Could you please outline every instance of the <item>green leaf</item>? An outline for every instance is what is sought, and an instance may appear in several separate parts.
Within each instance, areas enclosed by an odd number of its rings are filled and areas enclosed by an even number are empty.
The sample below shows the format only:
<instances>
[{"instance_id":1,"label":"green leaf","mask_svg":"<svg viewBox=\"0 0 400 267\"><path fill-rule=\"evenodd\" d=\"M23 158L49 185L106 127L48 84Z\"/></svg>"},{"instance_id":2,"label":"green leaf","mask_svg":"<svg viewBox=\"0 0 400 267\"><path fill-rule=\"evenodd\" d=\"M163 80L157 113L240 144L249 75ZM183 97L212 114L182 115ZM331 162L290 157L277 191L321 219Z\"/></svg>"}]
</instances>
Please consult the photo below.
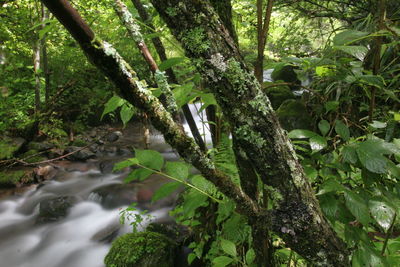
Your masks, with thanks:
<instances>
[{"instance_id":1,"label":"green leaf","mask_svg":"<svg viewBox=\"0 0 400 267\"><path fill-rule=\"evenodd\" d=\"M246 253L245 257L246 261L246 264L249 265L253 263L255 259L256 256L255 253L253 249L249 249Z\"/></svg>"},{"instance_id":2,"label":"green leaf","mask_svg":"<svg viewBox=\"0 0 400 267\"><path fill-rule=\"evenodd\" d=\"M135 113L135 111L134 107L125 103L122 107L120 112L120 116L123 123L125 126L128 123Z\"/></svg>"},{"instance_id":3,"label":"green leaf","mask_svg":"<svg viewBox=\"0 0 400 267\"><path fill-rule=\"evenodd\" d=\"M294 139L294 138L299 139L310 138L316 136L317 136L317 134L313 132L308 130L296 129L289 132L288 137Z\"/></svg>"},{"instance_id":4,"label":"green leaf","mask_svg":"<svg viewBox=\"0 0 400 267\"><path fill-rule=\"evenodd\" d=\"M323 194L325 195L321 195L318 197L321 208L324 214L329 218L336 220L336 214L339 208L338 201L335 197L334 194Z\"/></svg>"},{"instance_id":5,"label":"green leaf","mask_svg":"<svg viewBox=\"0 0 400 267\"><path fill-rule=\"evenodd\" d=\"M381 88L385 87L385 83L383 77L382 77L378 75L362 75L358 77L359 81L364 84L372 86L379 88Z\"/></svg>"},{"instance_id":6,"label":"green leaf","mask_svg":"<svg viewBox=\"0 0 400 267\"><path fill-rule=\"evenodd\" d=\"M323 149L327 146L327 142L325 138L321 136L317 135L312 137L311 137L309 141L310 141L310 146L313 152L317 152Z\"/></svg>"},{"instance_id":7,"label":"green leaf","mask_svg":"<svg viewBox=\"0 0 400 267\"><path fill-rule=\"evenodd\" d=\"M324 136L329 132L330 128L331 127L329 122L325 120L321 120L318 124L318 127L323 136Z\"/></svg>"},{"instance_id":8,"label":"green leaf","mask_svg":"<svg viewBox=\"0 0 400 267\"><path fill-rule=\"evenodd\" d=\"M191 178L191 183L197 188L210 194L212 194L216 192L217 191L215 185L214 185L203 177L204 176L198 175L196 175Z\"/></svg>"},{"instance_id":9,"label":"green leaf","mask_svg":"<svg viewBox=\"0 0 400 267\"><path fill-rule=\"evenodd\" d=\"M367 226L370 221L369 210L363 198L359 195L347 189L344 193L345 198L346 202L346 206L350 211L356 218L357 220L365 226Z\"/></svg>"},{"instance_id":10,"label":"green leaf","mask_svg":"<svg viewBox=\"0 0 400 267\"><path fill-rule=\"evenodd\" d=\"M345 45L350 44L350 43L364 38L369 35L369 33L355 30L346 30L335 35L335 36L333 39L334 46L335 45Z\"/></svg>"},{"instance_id":11,"label":"green leaf","mask_svg":"<svg viewBox=\"0 0 400 267\"><path fill-rule=\"evenodd\" d=\"M232 242L228 240L222 239L221 240L221 247L224 252L231 256L235 258L237 255L236 245Z\"/></svg>"},{"instance_id":12,"label":"green leaf","mask_svg":"<svg viewBox=\"0 0 400 267\"><path fill-rule=\"evenodd\" d=\"M179 64L185 60L185 58L183 57L172 57L174 58L170 58L164 61L159 65L159 69L160 71L164 71L174 66Z\"/></svg>"},{"instance_id":13,"label":"green leaf","mask_svg":"<svg viewBox=\"0 0 400 267\"><path fill-rule=\"evenodd\" d=\"M369 202L369 208L372 216L379 225L386 231L388 231L393 221L394 217L396 213L394 209L384 201L381 199L374 198L376 199L371 199Z\"/></svg>"},{"instance_id":14,"label":"green leaf","mask_svg":"<svg viewBox=\"0 0 400 267\"><path fill-rule=\"evenodd\" d=\"M137 159L135 158L132 158L125 160L121 162L116 163L113 168L113 171L119 171L127 167L138 164L139 163Z\"/></svg>"},{"instance_id":15,"label":"green leaf","mask_svg":"<svg viewBox=\"0 0 400 267\"><path fill-rule=\"evenodd\" d=\"M368 52L368 48L364 46L334 46L334 49L336 49L344 52L353 56L358 59L358 60L363 61Z\"/></svg>"},{"instance_id":16,"label":"green leaf","mask_svg":"<svg viewBox=\"0 0 400 267\"><path fill-rule=\"evenodd\" d=\"M102 119L104 115L105 115L116 110L118 107L122 106L125 102L125 100L124 100L118 96L114 95L105 105L104 111L103 112L101 118Z\"/></svg>"},{"instance_id":17,"label":"green leaf","mask_svg":"<svg viewBox=\"0 0 400 267\"><path fill-rule=\"evenodd\" d=\"M208 198L207 196L193 189L188 192L185 196L185 200L183 203L183 211L185 215L185 216L189 218L194 216L196 209L203 206L207 206L208 204L207 200Z\"/></svg>"},{"instance_id":18,"label":"green leaf","mask_svg":"<svg viewBox=\"0 0 400 267\"><path fill-rule=\"evenodd\" d=\"M182 184L178 182L170 182L161 186L154 194L152 198L152 202L154 202L158 200L166 197L170 195L178 189Z\"/></svg>"},{"instance_id":19,"label":"green leaf","mask_svg":"<svg viewBox=\"0 0 400 267\"><path fill-rule=\"evenodd\" d=\"M317 195L322 195L330 192L334 192L341 191L345 190L345 187L339 183L334 179L329 179L323 183L320 187L320 189Z\"/></svg>"},{"instance_id":20,"label":"green leaf","mask_svg":"<svg viewBox=\"0 0 400 267\"><path fill-rule=\"evenodd\" d=\"M138 159L140 164L146 167L160 171L164 163L164 159L162 155L158 152L153 150L143 150L135 149L135 155L137 159Z\"/></svg>"},{"instance_id":21,"label":"green leaf","mask_svg":"<svg viewBox=\"0 0 400 267\"><path fill-rule=\"evenodd\" d=\"M374 120L371 124L370 122L370 126L376 129L382 129L387 127L387 123L383 122L376 121Z\"/></svg>"},{"instance_id":22,"label":"green leaf","mask_svg":"<svg viewBox=\"0 0 400 267\"><path fill-rule=\"evenodd\" d=\"M370 171L374 173L386 173L387 169L388 160L382 154L388 154L395 153L397 148L392 144L384 142L385 141L374 139L376 140L368 140L364 142L360 143L356 151L359 159L362 165Z\"/></svg>"},{"instance_id":23,"label":"green leaf","mask_svg":"<svg viewBox=\"0 0 400 267\"><path fill-rule=\"evenodd\" d=\"M153 175L153 171L147 169L141 168L140 169L136 169L127 176L124 180L125 183L128 183L132 181L137 180L142 181L149 177L152 173Z\"/></svg>"},{"instance_id":24,"label":"green leaf","mask_svg":"<svg viewBox=\"0 0 400 267\"><path fill-rule=\"evenodd\" d=\"M190 165L186 164L188 163L180 162L167 162L165 166L165 173L179 180L183 181L187 179L189 175Z\"/></svg>"},{"instance_id":25,"label":"green leaf","mask_svg":"<svg viewBox=\"0 0 400 267\"><path fill-rule=\"evenodd\" d=\"M217 105L217 103L213 94L209 93L205 93L207 94L201 94L201 98L203 102L203 104L199 111L200 112L201 112L209 106L212 105Z\"/></svg>"},{"instance_id":26,"label":"green leaf","mask_svg":"<svg viewBox=\"0 0 400 267\"><path fill-rule=\"evenodd\" d=\"M348 145L343 147L342 154L344 162L347 162L352 164L356 164L358 159L357 154L356 147L352 145Z\"/></svg>"},{"instance_id":27,"label":"green leaf","mask_svg":"<svg viewBox=\"0 0 400 267\"><path fill-rule=\"evenodd\" d=\"M344 124L341 120L336 120L335 125L335 130L338 135L345 141L348 141L350 138L350 132L348 126Z\"/></svg>"},{"instance_id":28,"label":"green leaf","mask_svg":"<svg viewBox=\"0 0 400 267\"><path fill-rule=\"evenodd\" d=\"M331 111L334 111L338 109L340 103L337 101L329 101L325 103L326 114L327 113Z\"/></svg>"},{"instance_id":29,"label":"green leaf","mask_svg":"<svg viewBox=\"0 0 400 267\"><path fill-rule=\"evenodd\" d=\"M224 256L220 256L213 259L213 267L224 267L228 265L234 261L232 258Z\"/></svg>"},{"instance_id":30,"label":"green leaf","mask_svg":"<svg viewBox=\"0 0 400 267\"><path fill-rule=\"evenodd\" d=\"M173 93L177 103L178 107L181 107L189 102L191 98L189 95L192 90L194 86L194 84L192 83L188 83L181 86L179 86L173 90Z\"/></svg>"}]
</instances>

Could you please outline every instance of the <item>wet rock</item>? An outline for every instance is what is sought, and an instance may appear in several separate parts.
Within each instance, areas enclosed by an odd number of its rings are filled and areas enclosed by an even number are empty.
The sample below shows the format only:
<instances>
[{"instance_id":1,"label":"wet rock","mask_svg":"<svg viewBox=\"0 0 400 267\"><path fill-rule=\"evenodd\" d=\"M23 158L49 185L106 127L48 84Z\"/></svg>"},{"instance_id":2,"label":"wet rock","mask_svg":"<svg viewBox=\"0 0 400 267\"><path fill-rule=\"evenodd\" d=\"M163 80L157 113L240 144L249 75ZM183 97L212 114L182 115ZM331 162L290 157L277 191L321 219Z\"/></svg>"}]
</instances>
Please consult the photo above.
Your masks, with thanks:
<instances>
[{"instance_id":1,"label":"wet rock","mask_svg":"<svg viewBox=\"0 0 400 267\"><path fill-rule=\"evenodd\" d=\"M63 196L41 201L39 205L39 214L37 218L36 223L44 223L57 221L67 216L68 211L77 200L74 196Z\"/></svg>"},{"instance_id":2,"label":"wet rock","mask_svg":"<svg viewBox=\"0 0 400 267\"><path fill-rule=\"evenodd\" d=\"M292 90L297 90L301 84L301 81L299 80L295 71L296 67L297 69L299 67L288 64L279 64L281 65L277 66L271 74L271 77L274 82L281 81L288 82L286 83L291 83L290 88Z\"/></svg>"},{"instance_id":3,"label":"wet rock","mask_svg":"<svg viewBox=\"0 0 400 267\"><path fill-rule=\"evenodd\" d=\"M33 150L41 152L44 151L49 150L55 147L55 145L49 142L35 142L33 141L29 143L27 147L28 147L28 150Z\"/></svg>"},{"instance_id":4,"label":"wet rock","mask_svg":"<svg viewBox=\"0 0 400 267\"><path fill-rule=\"evenodd\" d=\"M33 170L35 178L35 179L37 182L41 182L45 180L49 180L54 178L58 172L58 169L51 165L48 165L44 166L40 166L36 168Z\"/></svg>"},{"instance_id":5,"label":"wet rock","mask_svg":"<svg viewBox=\"0 0 400 267\"><path fill-rule=\"evenodd\" d=\"M137 193L137 186L133 184L126 185L124 184L112 184L114 185L109 185L98 189L93 192L92 193L105 209L112 209L132 204L133 202L137 202L136 191Z\"/></svg>"},{"instance_id":6,"label":"wet rock","mask_svg":"<svg viewBox=\"0 0 400 267\"><path fill-rule=\"evenodd\" d=\"M134 153L129 149L125 148L118 148L117 155L122 156L133 156Z\"/></svg>"},{"instance_id":7,"label":"wet rock","mask_svg":"<svg viewBox=\"0 0 400 267\"><path fill-rule=\"evenodd\" d=\"M269 87L273 84L271 83L267 83L267 82L262 85L265 87L265 91L271 103L274 110L277 110L279 107L285 100L290 99L295 99L295 95L292 92L288 86L279 86Z\"/></svg>"},{"instance_id":8,"label":"wet rock","mask_svg":"<svg viewBox=\"0 0 400 267\"><path fill-rule=\"evenodd\" d=\"M312 130L312 119L307 110L305 105L301 101L297 100L290 99L283 102L276 112L280 122L282 126L285 130L290 131L296 129L305 129Z\"/></svg>"},{"instance_id":9,"label":"wet rock","mask_svg":"<svg viewBox=\"0 0 400 267\"><path fill-rule=\"evenodd\" d=\"M20 137L13 138L9 137L2 137L0 140L0 159L9 159L13 157L22 147L26 142L26 140Z\"/></svg>"},{"instance_id":10,"label":"wet rock","mask_svg":"<svg viewBox=\"0 0 400 267\"><path fill-rule=\"evenodd\" d=\"M96 156L90 149L86 148L82 149L79 147L74 146L70 146L65 149L65 154L67 154L73 152L75 152L67 157L69 160L78 161L85 161L91 158L95 158Z\"/></svg>"},{"instance_id":11,"label":"wet rock","mask_svg":"<svg viewBox=\"0 0 400 267\"><path fill-rule=\"evenodd\" d=\"M142 267L152 267L156 266L161 267L171 267L175 266L174 261L176 254L177 243L162 234L148 231L144 232L125 234L114 241L110 250L105 258L105 262L106 266L119 266Z\"/></svg>"},{"instance_id":12,"label":"wet rock","mask_svg":"<svg viewBox=\"0 0 400 267\"><path fill-rule=\"evenodd\" d=\"M94 235L91 239L92 241L99 242L104 242L108 243L112 241L118 234L121 225L118 221L107 226L103 229L102 229Z\"/></svg>"},{"instance_id":13,"label":"wet rock","mask_svg":"<svg viewBox=\"0 0 400 267\"><path fill-rule=\"evenodd\" d=\"M106 140L109 142L114 142L118 140L122 135L123 134L119 131L115 131L111 133L106 137Z\"/></svg>"}]
</instances>

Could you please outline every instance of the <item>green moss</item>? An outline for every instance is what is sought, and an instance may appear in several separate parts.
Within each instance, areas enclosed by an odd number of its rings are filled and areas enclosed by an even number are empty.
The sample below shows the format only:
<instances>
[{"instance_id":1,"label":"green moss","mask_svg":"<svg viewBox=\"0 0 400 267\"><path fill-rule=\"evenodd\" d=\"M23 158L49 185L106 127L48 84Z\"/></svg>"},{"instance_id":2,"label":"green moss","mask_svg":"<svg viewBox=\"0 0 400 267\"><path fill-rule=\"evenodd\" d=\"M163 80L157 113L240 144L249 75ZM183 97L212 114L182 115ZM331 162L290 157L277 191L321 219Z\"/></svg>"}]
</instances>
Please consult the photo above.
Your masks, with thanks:
<instances>
[{"instance_id":1,"label":"green moss","mask_svg":"<svg viewBox=\"0 0 400 267\"><path fill-rule=\"evenodd\" d=\"M2 141L0 141L0 159L7 159L11 158L16 150L15 147L6 142Z\"/></svg>"},{"instance_id":2,"label":"green moss","mask_svg":"<svg viewBox=\"0 0 400 267\"><path fill-rule=\"evenodd\" d=\"M292 99L290 99L283 102L276 112L282 126L285 130L290 131L294 129L307 129L312 130L312 120L305 106L302 102Z\"/></svg>"},{"instance_id":3,"label":"green moss","mask_svg":"<svg viewBox=\"0 0 400 267\"><path fill-rule=\"evenodd\" d=\"M271 102L272 106L274 110L278 109L283 102L288 99L294 99L295 97L291 90L288 86L281 86L267 87L269 86L273 84L274 83L267 83L267 82L262 85L267 88L265 89L264 90Z\"/></svg>"},{"instance_id":4,"label":"green moss","mask_svg":"<svg viewBox=\"0 0 400 267\"><path fill-rule=\"evenodd\" d=\"M125 234L114 241L111 248L104 261L107 267L151 267L155 266L160 267L170 267L174 266L173 259L174 261L174 251L176 247L176 244L165 236L158 233L147 231L148 232L133 233Z\"/></svg>"},{"instance_id":5,"label":"green moss","mask_svg":"<svg viewBox=\"0 0 400 267\"><path fill-rule=\"evenodd\" d=\"M15 171L6 171L0 172L0 187L15 187L17 184L22 183L28 183L33 181L32 177L24 171L22 170L19 170Z\"/></svg>"},{"instance_id":6,"label":"green moss","mask_svg":"<svg viewBox=\"0 0 400 267\"><path fill-rule=\"evenodd\" d=\"M206 35L203 28L197 27L192 29L191 29L186 32L183 33L181 39L181 43L189 50L193 53L198 54L206 51L210 47L210 43L208 39L207 40Z\"/></svg>"},{"instance_id":7,"label":"green moss","mask_svg":"<svg viewBox=\"0 0 400 267\"><path fill-rule=\"evenodd\" d=\"M85 141L81 139L75 139L72 143L71 145L81 147L87 146L85 145L89 144Z\"/></svg>"}]
</instances>

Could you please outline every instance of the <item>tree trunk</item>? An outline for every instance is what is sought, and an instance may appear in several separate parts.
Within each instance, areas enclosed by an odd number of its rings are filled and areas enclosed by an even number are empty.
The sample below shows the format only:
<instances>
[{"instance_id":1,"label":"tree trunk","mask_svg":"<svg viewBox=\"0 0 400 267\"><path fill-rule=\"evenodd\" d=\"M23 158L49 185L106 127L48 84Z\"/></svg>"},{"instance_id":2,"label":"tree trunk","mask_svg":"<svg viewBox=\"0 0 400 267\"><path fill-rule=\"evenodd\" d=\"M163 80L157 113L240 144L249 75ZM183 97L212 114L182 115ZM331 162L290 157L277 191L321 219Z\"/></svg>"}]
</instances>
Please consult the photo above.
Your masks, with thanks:
<instances>
[{"instance_id":1,"label":"tree trunk","mask_svg":"<svg viewBox=\"0 0 400 267\"><path fill-rule=\"evenodd\" d=\"M40 68L41 56L40 58L41 48L40 41L36 40L33 47L33 62L35 81L35 114L38 115L40 111L40 90L41 86L40 73Z\"/></svg>"},{"instance_id":2,"label":"tree trunk","mask_svg":"<svg viewBox=\"0 0 400 267\"><path fill-rule=\"evenodd\" d=\"M237 142L240 147L251 161L255 169L264 183L273 188L277 194L274 199L275 207L272 220L272 230L284 239L286 244L305 258L317 265L340 266L348 266L348 253L342 240L339 239L329 224L323 216L313 191L296 156L291 144L281 127L267 97L262 93L260 85L245 65L234 42L221 23L211 7L205 1L189 0L151 0L153 4L173 33L185 49L186 53L203 77L208 83L231 126ZM253 227L264 227L265 222L259 221L253 223ZM174 13L165 11L174 8Z\"/></svg>"},{"instance_id":3,"label":"tree trunk","mask_svg":"<svg viewBox=\"0 0 400 267\"><path fill-rule=\"evenodd\" d=\"M41 48L42 62L43 70L45 81L45 102L46 108L48 108L50 95L50 73L48 65L47 45L46 44L46 36L43 36L41 40ZM49 15L48 12L42 2L41 7L42 23L49 19ZM43 30L45 26L45 24L43 23L41 27Z\"/></svg>"}]
</instances>

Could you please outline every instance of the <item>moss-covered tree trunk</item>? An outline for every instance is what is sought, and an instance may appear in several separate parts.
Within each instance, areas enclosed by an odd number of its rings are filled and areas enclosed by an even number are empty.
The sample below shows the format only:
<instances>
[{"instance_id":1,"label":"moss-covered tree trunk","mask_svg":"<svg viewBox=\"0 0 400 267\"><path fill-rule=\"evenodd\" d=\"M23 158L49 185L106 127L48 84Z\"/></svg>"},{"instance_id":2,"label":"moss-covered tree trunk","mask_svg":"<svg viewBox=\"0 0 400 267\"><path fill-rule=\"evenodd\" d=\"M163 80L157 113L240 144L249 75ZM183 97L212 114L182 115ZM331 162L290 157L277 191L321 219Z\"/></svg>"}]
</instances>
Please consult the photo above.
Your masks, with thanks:
<instances>
[{"instance_id":1,"label":"moss-covered tree trunk","mask_svg":"<svg viewBox=\"0 0 400 267\"><path fill-rule=\"evenodd\" d=\"M288 246L293 249L315 265L322 266L349 266L348 254L343 243L336 235L321 213L318 203L291 146L274 113L268 100L261 91L259 84L243 63L234 42L208 2L200 0L151 0L155 6L186 50L187 54L210 85L231 126L238 147L243 150L264 183L274 190L276 207L270 211L264 210L225 175L215 168L213 164L201 151L192 139L188 137L161 104L138 78L136 74L111 45L97 38L88 26L66 0L41 0L78 42L92 63L102 70L107 77L116 84L120 95L148 114L154 126L163 133L166 140L186 160L191 163L224 194L236 203L237 211L248 218L255 233L265 233L267 228L272 230L285 240Z\"/></svg>"},{"instance_id":2,"label":"moss-covered tree trunk","mask_svg":"<svg viewBox=\"0 0 400 267\"><path fill-rule=\"evenodd\" d=\"M339 239L323 215L306 176L285 133L282 129L267 97L262 93L259 83L246 67L233 40L230 36L228 31L208 2L200 0L151 0L152 3L185 49L187 55L208 83L231 126L237 143L251 161L264 184L273 188L275 197L274 201L277 205L272 213L272 230L281 236L289 246L307 259L317 265L348 266L348 253L343 242ZM266 222L258 221L252 227L263 227Z\"/></svg>"}]
</instances>

